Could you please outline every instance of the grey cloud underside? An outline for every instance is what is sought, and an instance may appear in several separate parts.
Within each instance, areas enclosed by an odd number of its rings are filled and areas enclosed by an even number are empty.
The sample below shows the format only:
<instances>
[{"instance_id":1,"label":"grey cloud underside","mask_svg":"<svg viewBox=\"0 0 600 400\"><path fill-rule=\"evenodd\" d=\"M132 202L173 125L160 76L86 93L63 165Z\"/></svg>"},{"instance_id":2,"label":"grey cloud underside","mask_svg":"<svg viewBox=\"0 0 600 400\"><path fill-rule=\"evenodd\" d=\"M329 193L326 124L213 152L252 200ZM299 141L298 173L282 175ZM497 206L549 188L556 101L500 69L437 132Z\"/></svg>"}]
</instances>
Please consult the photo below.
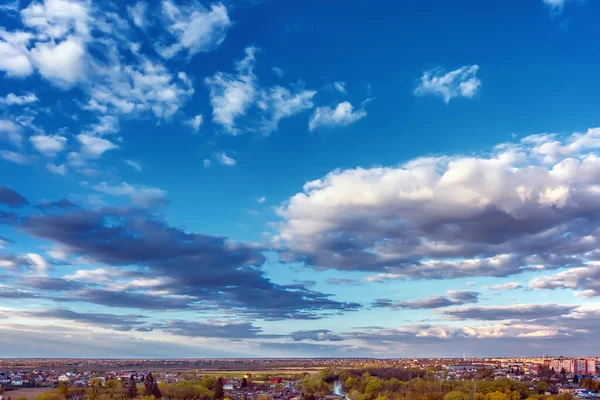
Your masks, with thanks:
<instances>
[{"instance_id":1,"label":"grey cloud underside","mask_svg":"<svg viewBox=\"0 0 600 400\"><path fill-rule=\"evenodd\" d=\"M600 178L600 158L593 153L600 145L600 129L591 129L586 132L564 137L552 135L534 135L517 142L498 145L490 154L446 156L415 159L394 167L359 168L333 171L320 179L306 183L303 190L292 197L279 208L278 212L282 219L275 241L279 244L283 262L302 262L313 268L374 273L366 281L393 279L449 279L481 276L504 277L525 272L578 266L597 257L597 248L600 241L600 207L597 201L597 183Z\"/></svg>"},{"instance_id":2,"label":"grey cloud underside","mask_svg":"<svg viewBox=\"0 0 600 400\"><path fill-rule=\"evenodd\" d=\"M344 339L343 337L328 330L306 330L304 331L297 331L292 333L291 337L293 341L302 341L306 340L319 341L332 341L334 342L339 341L343 341Z\"/></svg>"},{"instance_id":3,"label":"grey cloud underside","mask_svg":"<svg viewBox=\"0 0 600 400\"><path fill-rule=\"evenodd\" d=\"M37 319L58 319L79 322L106 327L107 326L117 330L124 331L131 330L133 326L143 324L143 320L145 317L141 315L118 315L103 313L80 313L65 309L55 309L50 309L30 311L24 311L20 314Z\"/></svg>"},{"instance_id":4,"label":"grey cloud underside","mask_svg":"<svg viewBox=\"0 0 600 400\"><path fill-rule=\"evenodd\" d=\"M136 268L137 277L129 281L108 282L123 285L117 289L61 278L40 277L34 280L25 280L26 284L37 289L58 291L51 297L59 301L84 301L115 307L130 307L155 310L168 309L229 310L266 319L282 319L286 318L313 319L333 313L356 310L360 305L332 300L329 295L308 289L304 284L286 285L275 284L265 277L261 267L265 260L262 247L229 241L221 237L187 232L180 228L172 227L142 209L106 208L101 210L91 211L79 209L21 216L10 221L17 229L34 237L49 241L73 256L85 256L105 265ZM136 278L154 279L143 286L135 286Z\"/></svg>"},{"instance_id":5,"label":"grey cloud underside","mask_svg":"<svg viewBox=\"0 0 600 400\"><path fill-rule=\"evenodd\" d=\"M433 296L411 301L404 301L394 302L388 299L379 299L374 302L373 306L379 308L404 309L433 309L472 303L477 303L479 299L479 293L471 291L451 291L446 294L446 296Z\"/></svg>"},{"instance_id":6,"label":"grey cloud underside","mask_svg":"<svg viewBox=\"0 0 600 400\"><path fill-rule=\"evenodd\" d=\"M576 308L578 306L551 304L545 304L543 305L522 305L500 306L471 306L449 309L440 312L453 319L468 320L496 321L501 320L532 320L565 315Z\"/></svg>"},{"instance_id":7,"label":"grey cloud underside","mask_svg":"<svg viewBox=\"0 0 600 400\"><path fill-rule=\"evenodd\" d=\"M112 354L127 358L137 358L150 356L167 358L180 357L239 357L248 355L221 348L213 348L181 343L171 343L162 341L137 339L114 332L103 334L96 333L90 336L89 332L81 333L70 329L68 333L57 328L43 326L37 329L30 327L9 327L5 326L0 329L4 349L3 357L46 357L51 358L59 354L64 357L89 357L104 358L108 354ZM39 340L42 334L44 341Z\"/></svg>"},{"instance_id":8,"label":"grey cloud underside","mask_svg":"<svg viewBox=\"0 0 600 400\"><path fill-rule=\"evenodd\" d=\"M10 207L17 208L29 204L28 200L24 197L18 193L11 189L0 185L0 204L4 204Z\"/></svg>"},{"instance_id":9,"label":"grey cloud underside","mask_svg":"<svg viewBox=\"0 0 600 400\"><path fill-rule=\"evenodd\" d=\"M229 339L260 339L285 337L284 335L266 334L262 333L262 329L254 326L252 323L224 323L222 324L190 321L174 320L156 326L167 332L177 335L192 337L205 337Z\"/></svg>"},{"instance_id":10,"label":"grey cloud underside","mask_svg":"<svg viewBox=\"0 0 600 400\"><path fill-rule=\"evenodd\" d=\"M586 265L568 270L562 271L552 275L534 278L530 283L529 287L535 289L548 289L552 290L559 289L569 289L580 290L579 294L583 297L593 297L600 296L600 263L593 261ZM597 256L595 254L592 259L597 260Z\"/></svg>"},{"instance_id":11,"label":"grey cloud underside","mask_svg":"<svg viewBox=\"0 0 600 400\"><path fill-rule=\"evenodd\" d=\"M15 289L7 288L0 287L0 299L31 299L40 297L37 294L26 291L19 290Z\"/></svg>"},{"instance_id":12,"label":"grey cloud underside","mask_svg":"<svg viewBox=\"0 0 600 400\"><path fill-rule=\"evenodd\" d=\"M341 278L329 278L326 282L327 284L334 285L359 285L362 283L361 282L355 279Z\"/></svg>"},{"instance_id":13,"label":"grey cloud underside","mask_svg":"<svg viewBox=\"0 0 600 400\"><path fill-rule=\"evenodd\" d=\"M77 205L65 198L64 198L57 201L51 201L43 202L37 205L38 208L42 210L46 210L54 208L62 209L73 208L77 207Z\"/></svg>"}]
</instances>

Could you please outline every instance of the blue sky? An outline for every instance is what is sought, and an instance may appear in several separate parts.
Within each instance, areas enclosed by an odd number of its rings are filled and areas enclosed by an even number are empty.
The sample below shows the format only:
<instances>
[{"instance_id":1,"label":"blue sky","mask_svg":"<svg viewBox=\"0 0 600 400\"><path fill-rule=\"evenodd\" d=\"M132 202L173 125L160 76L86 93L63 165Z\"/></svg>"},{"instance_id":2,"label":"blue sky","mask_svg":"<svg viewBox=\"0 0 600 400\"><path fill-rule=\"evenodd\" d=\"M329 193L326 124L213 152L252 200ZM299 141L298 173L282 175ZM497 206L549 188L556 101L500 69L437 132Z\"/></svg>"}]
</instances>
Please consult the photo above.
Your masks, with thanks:
<instances>
[{"instance_id":1,"label":"blue sky","mask_svg":"<svg viewBox=\"0 0 600 400\"><path fill-rule=\"evenodd\" d=\"M578 0L453 1L344 2L229 1L217 2L66 0L16 1L0 5L0 343L4 356L158 357L273 356L435 356L591 353L594 349L594 332L600 324L598 241L596 202L600 172L596 66L599 4Z\"/></svg>"}]
</instances>

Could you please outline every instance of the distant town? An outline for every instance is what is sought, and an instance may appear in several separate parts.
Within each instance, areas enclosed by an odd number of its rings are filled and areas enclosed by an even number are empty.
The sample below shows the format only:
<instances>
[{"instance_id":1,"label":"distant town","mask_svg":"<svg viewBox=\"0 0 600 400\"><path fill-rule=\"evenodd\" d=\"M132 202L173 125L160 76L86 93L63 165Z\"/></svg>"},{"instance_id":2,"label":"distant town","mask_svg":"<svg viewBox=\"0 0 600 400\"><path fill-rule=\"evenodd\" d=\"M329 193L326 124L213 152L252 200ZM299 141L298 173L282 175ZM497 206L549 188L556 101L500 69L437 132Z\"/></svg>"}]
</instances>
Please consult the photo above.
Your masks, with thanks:
<instances>
[{"instance_id":1,"label":"distant town","mask_svg":"<svg viewBox=\"0 0 600 400\"><path fill-rule=\"evenodd\" d=\"M593 357L574 358L545 356L540 358L384 359L176 359L171 360L63 359L0 359L0 400L98 400L136 398L178 400L218 400L222 399L249 400L279 399L284 400L340 400L345 398L353 400L418 399L458 400L463 399L494 400L513 400L529 398L600 400L600 359Z\"/></svg>"}]
</instances>

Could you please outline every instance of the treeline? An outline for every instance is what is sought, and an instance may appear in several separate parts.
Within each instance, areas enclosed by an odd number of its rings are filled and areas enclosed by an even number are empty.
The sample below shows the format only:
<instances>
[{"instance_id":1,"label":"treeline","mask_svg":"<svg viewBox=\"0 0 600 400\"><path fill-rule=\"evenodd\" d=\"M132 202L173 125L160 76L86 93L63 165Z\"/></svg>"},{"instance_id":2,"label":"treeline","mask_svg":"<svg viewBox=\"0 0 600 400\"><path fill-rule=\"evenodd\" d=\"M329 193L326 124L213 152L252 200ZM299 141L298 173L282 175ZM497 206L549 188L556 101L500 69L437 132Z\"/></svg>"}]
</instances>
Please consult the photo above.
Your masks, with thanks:
<instances>
[{"instance_id":1,"label":"treeline","mask_svg":"<svg viewBox=\"0 0 600 400\"><path fill-rule=\"evenodd\" d=\"M374 369L361 369L338 371L326 370L321 373L304 377L299 384L302 391L302 395L305 400L312 400L332 393L335 383L341 384L344 393L348 399L355 400L521 400L525 399L554 400L571 400L571 395L552 396L543 394L548 391L548 383L542 382L531 389L529 385L505 378L501 379L476 379L465 381L446 381L436 378L432 372L423 370L396 368L388 368Z\"/></svg>"},{"instance_id":2,"label":"treeline","mask_svg":"<svg viewBox=\"0 0 600 400\"><path fill-rule=\"evenodd\" d=\"M89 387L84 388L74 387L70 388L65 384L60 384L57 389L38 396L36 400L125 400L129 399L144 400L158 400L163 398L171 400L217 400L223 398L223 383L215 377L205 377L199 380L178 382L170 384L166 383L157 383L151 375L145 378L143 385L136 385L135 380L131 379L126 386L120 379L107 380L105 384L92 380Z\"/></svg>"}]
</instances>

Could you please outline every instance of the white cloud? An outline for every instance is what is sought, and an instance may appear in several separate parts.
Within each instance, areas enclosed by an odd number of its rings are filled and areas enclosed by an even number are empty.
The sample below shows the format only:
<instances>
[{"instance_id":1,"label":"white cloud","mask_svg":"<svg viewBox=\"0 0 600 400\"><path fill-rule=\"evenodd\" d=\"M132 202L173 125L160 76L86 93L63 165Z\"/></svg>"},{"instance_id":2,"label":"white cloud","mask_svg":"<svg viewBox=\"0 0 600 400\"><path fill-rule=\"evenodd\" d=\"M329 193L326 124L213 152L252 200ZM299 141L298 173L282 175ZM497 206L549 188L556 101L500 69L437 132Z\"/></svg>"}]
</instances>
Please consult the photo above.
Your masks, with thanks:
<instances>
[{"instance_id":1,"label":"white cloud","mask_svg":"<svg viewBox=\"0 0 600 400\"><path fill-rule=\"evenodd\" d=\"M517 289L522 287L521 286L518 282L507 282L507 283L490 286L485 286L481 289L487 290L498 291L504 291Z\"/></svg>"},{"instance_id":2,"label":"white cloud","mask_svg":"<svg viewBox=\"0 0 600 400\"><path fill-rule=\"evenodd\" d=\"M67 138L59 135L36 135L29 138L29 140L35 149L41 153L49 157L54 157L57 153L62 151L65 147L67 142Z\"/></svg>"},{"instance_id":3,"label":"white cloud","mask_svg":"<svg viewBox=\"0 0 600 400\"><path fill-rule=\"evenodd\" d=\"M219 152L215 153L215 156L219 162L223 165L229 166L233 166L236 165L236 160L228 156L227 156L225 152Z\"/></svg>"},{"instance_id":4,"label":"white cloud","mask_svg":"<svg viewBox=\"0 0 600 400\"><path fill-rule=\"evenodd\" d=\"M23 165L31 164L33 161L33 157L24 154L11 151L0 151L0 157L7 161L11 162L16 164Z\"/></svg>"},{"instance_id":5,"label":"white cloud","mask_svg":"<svg viewBox=\"0 0 600 400\"><path fill-rule=\"evenodd\" d=\"M313 131L322 127L329 128L340 126L347 126L361 119L367 115L367 111L363 109L355 110L350 102L345 101L340 103L334 108L326 106L317 108L314 112L309 121L309 130Z\"/></svg>"},{"instance_id":6,"label":"white cloud","mask_svg":"<svg viewBox=\"0 0 600 400\"><path fill-rule=\"evenodd\" d=\"M203 162L203 166L206 168L210 167L211 163L212 162L208 159L204 159Z\"/></svg>"},{"instance_id":7,"label":"white cloud","mask_svg":"<svg viewBox=\"0 0 600 400\"><path fill-rule=\"evenodd\" d=\"M104 181L92 187L96 191L114 196L129 196L133 204L142 207L150 207L159 204L164 204L167 200L167 192L161 189L140 185L132 185L126 182L123 182L117 185L111 185Z\"/></svg>"},{"instance_id":8,"label":"white cloud","mask_svg":"<svg viewBox=\"0 0 600 400\"><path fill-rule=\"evenodd\" d=\"M262 91L260 100L258 102L258 107L268 114L268 118L264 118L262 123L261 130L265 135L277 130L279 125L280 120L294 115L301 112L313 108L312 98L316 95L317 91L307 90L303 90L293 94L286 88L279 86L275 86L267 90Z\"/></svg>"},{"instance_id":9,"label":"white cloud","mask_svg":"<svg viewBox=\"0 0 600 400\"><path fill-rule=\"evenodd\" d=\"M346 89L345 87L346 83L344 82L337 81L333 83L333 88L339 92L343 94L346 94Z\"/></svg>"},{"instance_id":10,"label":"white cloud","mask_svg":"<svg viewBox=\"0 0 600 400\"><path fill-rule=\"evenodd\" d=\"M4 71L9 77L24 78L32 74L34 70L29 58L29 53L27 46L32 38L31 34L24 32L17 32L13 33L7 32L0 28L0 71Z\"/></svg>"},{"instance_id":11,"label":"white cloud","mask_svg":"<svg viewBox=\"0 0 600 400\"><path fill-rule=\"evenodd\" d=\"M90 19L88 3L84 1L68 0L45 0L41 2L33 2L20 12L23 24L34 31L36 42L34 46L29 52L29 59L43 77L52 83L64 88L69 88L85 78L87 51L86 47L91 38L89 25Z\"/></svg>"},{"instance_id":12,"label":"white cloud","mask_svg":"<svg viewBox=\"0 0 600 400\"><path fill-rule=\"evenodd\" d=\"M202 125L203 125L204 121L203 117L200 113L193 118L189 120L188 120L184 122L191 127L195 132L199 132Z\"/></svg>"},{"instance_id":13,"label":"white cloud","mask_svg":"<svg viewBox=\"0 0 600 400\"><path fill-rule=\"evenodd\" d=\"M48 163L46 166L48 170L52 173L59 175L65 176L67 172L67 169L65 164L55 165L57 164Z\"/></svg>"},{"instance_id":14,"label":"white cloud","mask_svg":"<svg viewBox=\"0 0 600 400\"><path fill-rule=\"evenodd\" d=\"M254 66L258 49L248 46L245 50L245 58L235 64L236 74L218 72L213 76L205 79L205 83L210 90L210 99L213 110L213 121L223 126L228 133L235 135L242 131L236 126L236 120L246 115L252 106L258 107L259 122L251 122L248 131L259 131L267 135L278 129L279 123L282 119L287 118L313 107L312 99L317 92L312 90L297 89L293 92L288 89L278 85L262 89L258 85L257 78L254 72Z\"/></svg>"},{"instance_id":15,"label":"white cloud","mask_svg":"<svg viewBox=\"0 0 600 400\"><path fill-rule=\"evenodd\" d=\"M525 271L535 271L575 265L596 257L591 252L598 248L600 237L595 216L600 211L598 178L600 174L600 158L593 152L600 144L600 128L563 137L548 135L529 136L518 143L506 143L496 146L492 152L479 155L452 155L418 158L396 166L336 170L319 179L305 183L302 191L289 199L277 212L284 219L273 242L282 244L282 258L286 261L303 261L312 266L345 270L362 270L376 273L372 280L409 278L432 279L478 276L507 276Z\"/></svg>"},{"instance_id":16,"label":"white cloud","mask_svg":"<svg viewBox=\"0 0 600 400\"><path fill-rule=\"evenodd\" d=\"M92 158L98 158L105 152L113 149L117 149L119 146L116 145L108 140L87 134L80 134L75 137L80 142L83 153Z\"/></svg>"},{"instance_id":17,"label":"white cloud","mask_svg":"<svg viewBox=\"0 0 600 400\"><path fill-rule=\"evenodd\" d=\"M7 140L16 146L21 146L23 138L22 130L21 126L18 125L12 121L7 119L0 119L0 139L3 139Z\"/></svg>"},{"instance_id":18,"label":"white cloud","mask_svg":"<svg viewBox=\"0 0 600 400\"><path fill-rule=\"evenodd\" d=\"M281 68L277 67L272 67L272 70L274 74L280 78L283 78L285 74L283 70Z\"/></svg>"},{"instance_id":19,"label":"white cloud","mask_svg":"<svg viewBox=\"0 0 600 400\"><path fill-rule=\"evenodd\" d=\"M49 268L47 260L43 257L34 253L30 253L26 255L30 262L31 267L33 271L36 276L46 276Z\"/></svg>"},{"instance_id":20,"label":"white cloud","mask_svg":"<svg viewBox=\"0 0 600 400\"><path fill-rule=\"evenodd\" d=\"M226 7L222 4L212 4L209 10L197 3L187 6L177 6L174 2L167 0L163 0L162 5L162 14L166 22L166 28L175 39L175 43L165 46L160 44L157 50L164 58L171 58L181 51L186 51L188 56L192 56L200 52L210 51L221 44L225 38L231 24Z\"/></svg>"},{"instance_id":21,"label":"white cloud","mask_svg":"<svg viewBox=\"0 0 600 400\"><path fill-rule=\"evenodd\" d=\"M447 73L443 70L439 69L424 72L418 85L415 89L414 94L418 96L433 95L441 97L447 105L452 98L462 97L471 98L476 95L481 85L481 82L476 75L479 69L478 65L464 66L456 70Z\"/></svg>"},{"instance_id":22,"label":"white cloud","mask_svg":"<svg viewBox=\"0 0 600 400\"><path fill-rule=\"evenodd\" d=\"M266 199L266 197L264 196L260 196L262 197L257 198L257 202L260 204L261 204L265 203Z\"/></svg>"},{"instance_id":23,"label":"white cloud","mask_svg":"<svg viewBox=\"0 0 600 400\"><path fill-rule=\"evenodd\" d=\"M7 4L0 5L0 11L11 13L15 13L19 11L20 0L16 0L10 1L7 0Z\"/></svg>"},{"instance_id":24,"label":"white cloud","mask_svg":"<svg viewBox=\"0 0 600 400\"><path fill-rule=\"evenodd\" d=\"M600 262L592 261L581 267L574 268L551 275L535 278L530 281L529 287L533 289L567 289L580 290L579 295L586 298L600 296Z\"/></svg>"},{"instance_id":25,"label":"white cloud","mask_svg":"<svg viewBox=\"0 0 600 400\"><path fill-rule=\"evenodd\" d=\"M244 115L250 106L254 101L257 94L256 76L253 71L257 49L253 47L247 47L245 50L245 58L236 63L237 74L231 74L218 72L213 76L205 79L206 84L210 90L210 99L213 110L213 120L217 123L222 125L229 133L236 134L238 130L235 125L235 119Z\"/></svg>"},{"instance_id":26,"label":"white cloud","mask_svg":"<svg viewBox=\"0 0 600 400\"><path fill-rule=\"evenodd\" d=\"M50 42L38 42L35 47L31 50L31 60L44 78L53 83L62 87L69 88L85 78L85 72L87 69L85 62L86 51L84 43L76 37L70 37L57 44Z\"/></svg>"},{"instance_id":27,"label":"white cloud","mask_svg":"<svg viewBox=\"0 0 600 400\"><path fill-rule=\"evenodd\" d=\"M125 163L137 171L140 172L143 170L142 166L138 161L126 159L127 160L124 160Z\"/></svg>"},{"instance_id":28,"label":"white cloud","mask_svg":"<svg viewBox=\"0 0 600 400\"><path fill-rule=\"evenodd\" d=\"M38 101L37 97L34 93L30 92L20 96L10 93L5 97L0 99L0 104L9 105L7 106L18 105L25 105L33 103Z\"/></svg>"},{"instance_id":29,"label":"white cloud","mask_svg":"<svg viewBox=\"0 0 600 400\"><path fill-rule=\"evenodd\" d=\"M194 92L192 82L185 73L179 72L176 77L162 64L153 62L145 56L138 56L138 63L131 65L124 64L117 54L112 54L111 59L111 65L97 66L98 81L91 84L89 108L96 109L100 111L111 110L124 114L130 114L150 111L160 118L170 118Z\"/></svg>"},{"instance_id":30,"label":"white cloud","mask_svg":"<svg viewBox=\"0 0 600 400\"><path fill-rule=\"evenodd\" d=\"M78 85L88 98L85 109L103 114L131 114L151 112L160 118L170 118L194 93L193 83L184 72L173 71L151 57L139 53L139 44L132 40L132 32L128 22L117 14L103 10L99 7L92 7L89 0L44 0L31 2L20 14L25 30L10 32L0 29L0 68L10 76L19 77L28 76L36 70L42 77L58 87L67 89ZM135 22L140 23L140 15L144 2L130 8Z\"/></svg>"},{"instance_id":31,"label":"white cloud","mask_svg":"<svg viewBox=\"0 0 600 400\"><path fill-rule=\"evenodd\" d=\"M145 28L147 23L146 18L146 9L147 7L145 3L139 0L134 6L128 6L127 11L130 18L137 27L141 29Z\"/></svg>"},{"instance_id":32,"label":"white cloud","mask_svg":"<svg viewBox=\"0 0 600 400\"><path fill-rule=\"evenodd\" d=\"M51 40L63 39L70 34L75 34L82 37L87 37L89 34L89 4L87 1L69 0L44 0L41 2L34 1L21 11L21 17L24 25L36 31L39 40Z\"/></svg>"},{"instance_id":33,"label":"white cloud","mask_svg":"<svg viewBox=\"0 0 600 400\"><path fill-rule=\"evenodd\" d=\"M565 0L543 0L544 4L545 4L554 10L560 10L564 6Z\"/></svg>"},{"instance_id":34,"label":"white cloud","mask_svg":"<svg viewBox=\"0 0 600 400\"><path fill-rule=\"evenodd\" d=\"M110 267L108 268L98 268L90 270L78 270L72 274L63 276L64 279L91 283L104 282L110 281L116 278L126 276L126 271L119 268Z\"/></svg>"},{"instance_id":35,"label":"white cloud","mask_svg":"<svg viewBox=\"0 0 600 400\"><path fill-rule=\"evenodd\" d=\"M102 136L108 134L116 133L119 129L119 121L117 117L110 115L103 115L99 117L98 122L91 124L83 133Z\"/></svg>"}]
</instances>

